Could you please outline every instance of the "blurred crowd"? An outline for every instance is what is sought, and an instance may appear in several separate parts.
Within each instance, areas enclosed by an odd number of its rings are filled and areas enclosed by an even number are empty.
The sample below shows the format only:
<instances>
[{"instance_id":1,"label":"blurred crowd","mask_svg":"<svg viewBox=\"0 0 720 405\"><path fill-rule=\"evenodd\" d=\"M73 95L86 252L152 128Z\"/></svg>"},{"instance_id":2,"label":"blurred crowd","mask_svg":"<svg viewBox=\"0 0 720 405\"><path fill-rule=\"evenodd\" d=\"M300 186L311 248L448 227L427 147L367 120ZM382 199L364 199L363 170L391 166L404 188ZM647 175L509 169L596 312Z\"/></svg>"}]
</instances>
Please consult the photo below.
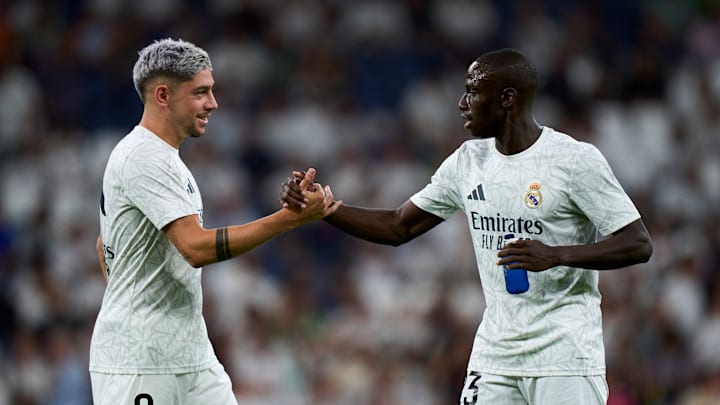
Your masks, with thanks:
<instances>
[{"instance_id":1,"label":"blurred crowd","mask_svg":"<svg viewBox=\"0 0 720 405\"><path fill-rule=\"evenodd\" d=\"M467 137L457 108L467 65L483 52L508 45L523 50L538 64L542 85L535 112L539 122L598 145L639 208L653 238L655 251L650 263L600 274L611 405L720 405L720 17L718 0L561 1L451 0L399 0L395 1L289 0L0 0L0 405L90 405L87 357L90 335L104 289L94 245L98 234L98 201L105 162L113 145L139 121L142 106L132 86L131 72L138 50L159 37L184 38L210 51L220 109L213 115L204 138L185 142L180 152L197 179L203 196L206 227L246 222L277 209L280 185L291 171L316 166L320 183L330 183L337 198L351 204L394 208L426 184L437 165ZM336 405L453 404L458 402L470 347L485 306L464 216L458 214L429 233L401 247L376 246L346 236L325 223L315 223L286 234L237 259L204 268L205 318L217 353L232 378L239 404Z\"/></svg>"}]
</instances>

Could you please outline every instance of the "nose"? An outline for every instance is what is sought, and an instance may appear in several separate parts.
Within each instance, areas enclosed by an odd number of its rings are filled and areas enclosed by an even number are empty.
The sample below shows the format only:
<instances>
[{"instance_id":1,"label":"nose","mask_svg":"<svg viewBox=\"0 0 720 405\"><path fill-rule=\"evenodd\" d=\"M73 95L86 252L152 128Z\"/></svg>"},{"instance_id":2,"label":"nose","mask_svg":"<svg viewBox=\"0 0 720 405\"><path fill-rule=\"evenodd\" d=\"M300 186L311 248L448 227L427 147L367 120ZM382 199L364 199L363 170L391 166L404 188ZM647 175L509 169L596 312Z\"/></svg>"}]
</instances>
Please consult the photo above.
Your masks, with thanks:
<instances>
[{"instance_id":1,"label":"nose","mask_svg":"<svg viewBox=\"0 0 720 405\"><path fill-rule=\"evenodd\" d=\"M467 93L463 93L460 98L458 104L458 108L462 111L464 111L468 109L467 97Z\"/></svg>"},{"instance_id":2,"label":"nose","mask_svg":"<svg viewBox=\"0 0 720 405\"><path fill-rule=\"evenodd\" d=\"M211 110L214 110L218 108L218 106L219 106L214 94L211 90L209 93L208 101L208 105L206 107Z\"/></svg>"}]
</instances>

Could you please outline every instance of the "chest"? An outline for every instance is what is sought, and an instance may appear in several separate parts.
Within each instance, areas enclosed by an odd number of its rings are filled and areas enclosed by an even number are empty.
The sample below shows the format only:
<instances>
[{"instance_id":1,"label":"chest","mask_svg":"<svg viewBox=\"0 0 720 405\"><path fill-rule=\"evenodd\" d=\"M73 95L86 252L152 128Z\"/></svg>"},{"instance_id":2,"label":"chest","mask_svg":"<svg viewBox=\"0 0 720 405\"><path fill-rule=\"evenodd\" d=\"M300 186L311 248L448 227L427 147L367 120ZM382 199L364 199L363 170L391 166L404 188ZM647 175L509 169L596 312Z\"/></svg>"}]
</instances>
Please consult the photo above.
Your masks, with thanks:
<instances>
[{"instance_id":1,"label":"chest","mask_svg":"<svg viewBox=\"0 0 720 405\"><path fill-rule=\"evenodd\" d=\"M464 202L465 211L484 217L506 218L514 220L525 219L530 221L551 217L572 209L572 203L570 198L571 178L572 174L564 167L553 162L545 162L534 159L509 161L494 158L479 162L468 162L467 175L459 180L460 187L458 191Z\"/></svg>"}]
</instances>

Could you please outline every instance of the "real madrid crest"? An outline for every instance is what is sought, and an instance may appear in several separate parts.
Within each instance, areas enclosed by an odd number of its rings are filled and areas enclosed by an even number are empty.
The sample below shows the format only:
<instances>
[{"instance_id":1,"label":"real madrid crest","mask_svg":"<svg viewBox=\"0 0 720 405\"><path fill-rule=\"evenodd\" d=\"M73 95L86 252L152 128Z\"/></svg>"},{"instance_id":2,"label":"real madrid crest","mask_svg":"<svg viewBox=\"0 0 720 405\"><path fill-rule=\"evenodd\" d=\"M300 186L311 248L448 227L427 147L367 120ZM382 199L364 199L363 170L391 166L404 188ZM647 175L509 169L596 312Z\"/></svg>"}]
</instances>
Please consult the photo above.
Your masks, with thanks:
<instances>
[{"instance_id":1,"label":"real madrid crest","mask_svg":"<svg viewBox=\"0 0 720 405\"><path fill-rule=\"evenodd\" d=\"M524 199L525 205L529 208L533 209L537 208L541 205L542 201L542 195L540 191L541 186L539 182L533 180L528 187L528 189L525 194Z\"/></svg>"}]
</instances>

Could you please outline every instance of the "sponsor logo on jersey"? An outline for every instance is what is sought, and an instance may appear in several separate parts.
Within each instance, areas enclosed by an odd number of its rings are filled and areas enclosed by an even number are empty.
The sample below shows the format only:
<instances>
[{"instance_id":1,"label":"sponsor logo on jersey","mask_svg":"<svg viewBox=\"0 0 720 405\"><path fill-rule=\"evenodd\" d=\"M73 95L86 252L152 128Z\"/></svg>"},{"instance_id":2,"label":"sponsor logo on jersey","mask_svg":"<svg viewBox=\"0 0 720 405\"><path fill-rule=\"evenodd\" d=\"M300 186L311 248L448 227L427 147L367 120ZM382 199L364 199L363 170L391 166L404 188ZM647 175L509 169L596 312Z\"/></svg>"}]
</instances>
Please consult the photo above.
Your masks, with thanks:
<instances>
[{"instance_id":1,"label":"sponsor logo on jersey","mask_svg":"<svg viewBox=\"0 0 720 405\"><path fill-rule=\"evenodd\" d=\"M483 201L485 200L482 184L478 184L476 188L477 189L472 190L472 191L467 197L468 200Z\"/></svg>"},{"instance_id":2,"label":"sponsor logo on jersey","mask_svg":"<svg viewBox=\"0 0 720 405\"><path fill-rule=\"evenodd\" d=\"M510 233L518 234L521 238L524 234L535 235L539 235L543 233L543 223L539 220L534 220L520 217L516 218L503 217L499 212L494 216L486 216L474 211L469 211L471 229L488 232L502 232L503 234Z\"/></svg>"},{"instance_id":3,"label":"sponsor logo on jersey","mask_svg":"<svg viewBox=\"0 0 720 405\"><path fill-rule=\"evenodd\" d=\"M525 192L524 199L525 205L529 208L534 209L539 207L542 203L542 195L540 191L541 186L539 182L534 181L528 186L528 190Z\"/></svg>"}]
</instances>

